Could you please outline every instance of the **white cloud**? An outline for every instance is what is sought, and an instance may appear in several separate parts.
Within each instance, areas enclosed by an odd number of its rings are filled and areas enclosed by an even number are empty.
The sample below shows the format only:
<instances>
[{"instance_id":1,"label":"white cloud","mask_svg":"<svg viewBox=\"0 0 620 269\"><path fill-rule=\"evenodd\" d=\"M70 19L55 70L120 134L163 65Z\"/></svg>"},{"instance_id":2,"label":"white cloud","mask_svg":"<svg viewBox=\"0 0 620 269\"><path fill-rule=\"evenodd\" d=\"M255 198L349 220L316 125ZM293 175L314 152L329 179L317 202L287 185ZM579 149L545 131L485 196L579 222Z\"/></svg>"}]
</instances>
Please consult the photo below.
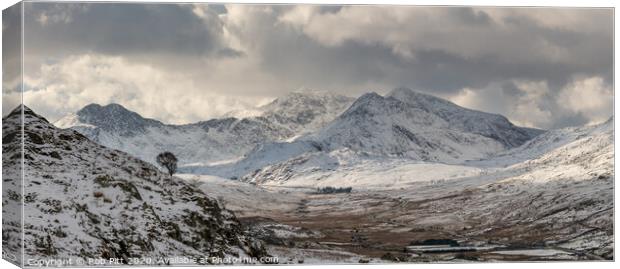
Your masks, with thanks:
<instances>
[{"instance_id":1,"label":"white cloud","mask_svg":"<svg viewBox=\"0 0 620 269\"><path fill-rule=\"evenodd\" d=\"M289 24L299 29L308 24L311 20L313 16L319 13L319 9L318 6L310 5L297 5L277 18L280 23Z\"/></svg>"},{"instance_id":2,"label":"white cloud","mask_svg":"<svg viewBox=\"0 0 620 269\"><path fill-rule=\"evenodd\" d=\"M542 128L553 128L557 125L561 126L570 125L571 122L562 122L563 119L581 119L583 124L593 124L605 121L613 114L613 91L611 86L607 85L601 77L587 77L585 78L576 78L565 87L559 90L559 94L555 95L553 91L545 81L514 80L512 85L517 92L507 93L502 90L502 85L493 84L483 89L474 89L466 88L448 99L464 107L505 115L514 123L522 126Z\"/></svg>"},{"instance_id":3,"label":"white cloud","mask_svg":"<svg viewBox=\"0 0 620 269\"><path fill-rule=\"evenodd\" d=\"M165 72L148 65L131 63L120 57L113 57L91 54L72 56L58 63L43 65L37 77L25 77L25 84L34 89L24 93L24 103L53 121L67 113L73 113L89 103L107 104L112 102L118 103L147 117L153 117L169 123L187 123L219 116L231 110L240 110L252 107L257 103L250 105L251 99L245 100L241 97L237 98L231 95L224 95L208 90L215 85L202 87L181 72L177 73ZM264 103L266 100L258 100L258 103Z\"/></svg>"},{"instance_id":4,"label":"white cloud","mask_svg":"<svg viewBox=\"0 0 620 269\"><path fill-rule=\"evenodd\" d=\"M202 19L203 19L207 18L208 10L208 5L200 4L196 4L192 5L192 12L197 16Z\"/></svg>"},{"instance_id":5,"label":"white cloud","mask_svg":"<svg viewBox=\"0 0 620 269\"><path fill-rule=\"evenodd\" d=\"M228 40L232 41L232 46L242 46L244 51L252 53L256 51L257 47L261 46L265 39L270 38L269 33L274 30L275 19L277 15L271 6L267 5L247 5L232 4L226 5L227 13L220 16L224 28L224 32L228 34Z\"/></svg>"},{"instance_id":6,"label":"white cloud","mask_svg":"<svg viewBox=\"0 0 620 269\"><path fill-rule=\"evenodd\" d=\"M517 125L529 127L539 127L546 128L553 122L552 114L549 108L544 104L545 96L548 92L548 88L545 82L515 81L515 85L521 90L520 94L516 95L507 95L499 84L493 84L486 88L480 89L475 89L465 88L458 94L449 99L455 103L465 107L488 112L500 114L508 117L510 121Z\"/></svg>"},{"instance_id":7,"label":"white cloud","mask_svg":"<svg viewBox=\"0 0 620 269\"><path fill-rule=\"evenodd\" d=\"M553 115L549 107L544 103L547 99L545 97L550 91L546 81L516 81L515 83L518 88L523 92L512 109L512 113L510 113L516 122L522 125L530 127L548 126L552 123Z\"/></svg>"},{"instance_id":8,"label":"white cloud","mask_svg":"<svg viewBox=\"0 0 620 269\"><path fill-rule=\"evenodd\" d=\"M448 97L449 100L461 106L473 109L484 111L497 113L505 115L513 104L514 101L504 95L498 86L494 85L483 89L478 89L464 88L456 95Z\"/></svg>"},{"instance_id":9,"label":"white cloud","mask_svg":"<svg viewBox=\"0 0 620 269\"><path fill-rule=\"evenodd\" d=\"M611 116L611 112L613 109L613 91L611 87L604 82L602 78L598 77L591 77L575 80L561 91L559 97L559 101L566 109L577 113L581 113L589 119L591 124L601 122L606 120Z\"/></svg>"},{"instance_id":10,"label":"white cloud","mask_svg":"<svg viewBox=\"0 0 620 269\"><path fill-rule=\"evenodd\" d=\"M531 22L547 28L561 29L573 31L577 29L581 31L598 32L604 32L609 31L613 24L600 22L613 19L605 15L610 13L612 9L578 8L530 8L524 7L522 8L502 8L484 9L489 16L500 22L510 21L510 18L528 18Z\"/></svg>"}]
</instances>

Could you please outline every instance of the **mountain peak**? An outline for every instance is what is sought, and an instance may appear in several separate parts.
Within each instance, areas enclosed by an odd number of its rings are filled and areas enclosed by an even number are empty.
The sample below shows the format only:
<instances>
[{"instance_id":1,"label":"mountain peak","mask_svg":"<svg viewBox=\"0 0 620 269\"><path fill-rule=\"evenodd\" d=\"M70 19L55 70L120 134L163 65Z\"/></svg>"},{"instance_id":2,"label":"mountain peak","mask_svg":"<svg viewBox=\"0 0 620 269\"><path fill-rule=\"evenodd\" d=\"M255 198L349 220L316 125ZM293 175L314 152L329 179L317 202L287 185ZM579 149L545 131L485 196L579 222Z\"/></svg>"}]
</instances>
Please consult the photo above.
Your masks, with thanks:
<instances>
[{"instance_id":1,"label":"mountain peak","mask_svg":"<svg viewBox=\"0 0 620 269\"><path fill-rule=\"evenodd\" d=\"M49 124L48 120L41 116L37 114L32 110L28 107L26 105L20 104L4 117L3 120L7 120L11 119L14 121L21 121L22 110L23 111L24 119L29 119L31 122L32 118L33 118L37 120L42 121Z\"/></svg>"},{"instance_id":2,"label":"mountain peak","mask_svg":"<svg viewBox=\"0 0 620 269\"><path fill-rule=\"evenodd\" d=\"M115 103L111 103L104 106L101 105L96 103L92 103L87 105L78 111L77 113L80 114L105 111L116 113L134 113L123 106L119 104Z\"/></svg>"},{"instance_id":3,"label":"mountain peak","mask_svg":"<svg viewBox=\"0 0 620 269\"><path fill-rule=\"evenodd\" d=\"M391 97L406 103L417 105L441 104L446 105L452 105L456 106L456 105L444 99L425 93L408 88L404 87L400 87L394 89L387 94L386 97Z\"/></svg>"},{"instance_id":4,"label":"mountain peak","mask_svg":"<svg viewBox=\"0 0 620 269\"><path fill-rule=\"evenodd\" d=\"M395 148L402 148L403 141L389 145L386 135L392 132L398 133L394 137L405 137L407 142L411 141L413 154L425 154L434 150L443 154L453 155L456 159L469 155L466 151L457 154L456 147L451 148L445 145L452 144L462 146L471 142L475 145L492 148L496 150L518 146L539 133L539 131L522 128L513 125L503 116L469 109L461 107L447 100L407 88L401 87L393 90L384 96L371 92L363 95L356 100L347 111L342 114L335 123L330 124L328 129L322 131L320 137L337 140L337 144L349 144L355 147L366 144L372 146L363 149L371 151L382 148L389 152ZM425 145L440 146L446 146L445 152L432 147L423 151L418 147ZM444 134L448 144L429 142L436 140ZM480 151L478 155L470 155L477 158L489 152L485 149ZM358 141L354 141L355 137L363 137Z\"/></svg>"},{"instance_id":5,"label":"mountain peak","mask_svg":"<svg viewBox=\"0 0 620 269\"><path fill-rule=\"evenodd\" d=\"M378 102L382 102L386 99L384 97L375 92L370 92L362 95L358 98L356 100L351 106L348 110L353 110L362 106L365 106L372 103Z\"/></svg>"},{"instance_id":6,"label":"mountain peak","mask_svg":"<svg viewBox=\"0 0 620 269\"><path fill-rule=\"evenodd\" d=\"M305 88L287 94L274 100L270 103L259 108L263 112L262 116L281 126L295 132L299 131L304 132L311 130L315 130L323 126L328 122L332 120L349 106L353 102L353 98L324 91L310 90Z\"/></svg>"},{"instance_id":7,"label":"mountain peak","mask_svg":"<svg viewBox=\"0 0 620 269\"><path fill-rule=\"evenodd\" d=\"M278 113L282 111L294 110L323 109L327 108L328 109L333 106L341 107L342 106L346 106L352 102L353 98L347 96L341 95L326 91L315 90L306 88L302 88L301 90L297 90L286 94L261 107L267 114Z\"/></svg>"},{"instance_id":8,"label":"mountain peak","mask_svg":"<svg viewBox=\"0 0 620 269\"><path fill-rule=\"evenodd\" d=\"M29 109L25 105L21 104L16 107L9 113L5 116L2 118L6 119L8 118L15 117L17 115L21 115L22 110Z\"/></svg>"},{"instance_id":9,"label":"mountain peak","mask_svg":"<svg viewBox=\"0 0 620 269\"><path fill-rule=\"evenodd\" d=\"M405 87L398 87L396 88L395 88L391 91L390 91L389 95L400 94L406 94L415 93L417 92L409 88Z\"/></svg>"},{"instance_id":10,"label":"mountain peak","mask_svg":"<svg viewBox=\"0 0 620 269\"><path fill-rule=\"evenodd\" d=\"M301 88L294 91L288 93L276 99L272 103L265 105L268 106L273 103L280 103L289 101L294 100L323 100L327 101L332 100L352 100L353 98L327 91L307 88Z\"/></svg>"},{"instance_id":11,"label":"mountain peak","mask_svg":"<svg viewBox=\"0 0 620 269\"><path fill-rule=\"evenodd\" d=\"M373 99L380 98L382 99L383 97L377 93L373 91L374 92L369 92L362 95L358 98L358 100L369 99Z\"/></svg>"},{"instance_id":12,"label":"mountain peak","mask_svg":"<svg viewBox=\"0 0 620 269\"><path fill-rule=\"evenodd\" d=\"M78 111L77 114L79 122L99 127L108 131L114 131L129 135L142 131L147 127L152 126L158 126L163 125L161 122L151 119L144 118L137 113L129 110L119 104L113 103L103 106L94 103L86 106Z\"/></svg>"}]
</instances>

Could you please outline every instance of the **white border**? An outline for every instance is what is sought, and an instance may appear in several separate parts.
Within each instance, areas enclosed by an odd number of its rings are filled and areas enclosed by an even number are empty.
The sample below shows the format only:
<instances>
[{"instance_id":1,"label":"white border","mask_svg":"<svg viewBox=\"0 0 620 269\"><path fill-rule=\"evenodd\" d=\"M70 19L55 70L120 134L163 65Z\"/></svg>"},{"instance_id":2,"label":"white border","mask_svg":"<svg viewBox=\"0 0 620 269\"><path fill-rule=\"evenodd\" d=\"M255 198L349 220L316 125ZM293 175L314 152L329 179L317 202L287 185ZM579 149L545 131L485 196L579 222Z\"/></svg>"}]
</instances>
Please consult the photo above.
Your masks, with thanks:
<instances>
[{"instance_id":1,"label":"white border","mask_svg":"<svg viewBox=\"0 0 620 269\"><path fill-rule=\"evenodd\" d=\"M535 1L531 0L506 0L502 1L482 0L385 0L337 0L333 1L325 0L244 0L233 1L229 0L213 1L190 1L168 0L153 0L149 1L115 1L119 2L197 2L230 3L291 3L298 4L302 3L325 4L380 4L403 5L454 5L483 6L528 6L573 7L616 7L617 3L610 0L566 0L562 1L554 0ZM463 264L414 264L348 265L314 265L292 266L288 268L330 269L373 268L392 268L396 269L405 268L462 268L466 269L477 268L495 268L499 266L510 269L527 267L532 269L541 268L561 268L565 269L589 267L604 268L614 268L615 262L550 262L546 263L485 263ZM618 75L618 71L615 67L618 59L616 52L617 45L615 38L618 33L618 22L614 20L614 84ZM12 0L10 1L0 1L0 8L5 9L19 1ZM0 268L18 268L4 260L0 260ZM228 268L247 269L247 266L228 266L216 268ZM280 266L262 266L259 268L283 268ZM614 225L614 236L618 235L618 226ZM618 144L618 137L614 136L614 147ZM618 115L618 107L614 106L614 115ZM73 0L63 0L63 2L85 2ZM618 196L618 189L615 188L614 198ZM618 96L614 94L614 105L618 99ZM617 223L617 215L615 214L613 224ZM618 159L614 157L615 167L618 163ZM198 268L196 267L173 267L177 268ZM618 127L614 122L614 131ZM0 36L0 45L2 39Z\"/></svg>"}]
</instances>

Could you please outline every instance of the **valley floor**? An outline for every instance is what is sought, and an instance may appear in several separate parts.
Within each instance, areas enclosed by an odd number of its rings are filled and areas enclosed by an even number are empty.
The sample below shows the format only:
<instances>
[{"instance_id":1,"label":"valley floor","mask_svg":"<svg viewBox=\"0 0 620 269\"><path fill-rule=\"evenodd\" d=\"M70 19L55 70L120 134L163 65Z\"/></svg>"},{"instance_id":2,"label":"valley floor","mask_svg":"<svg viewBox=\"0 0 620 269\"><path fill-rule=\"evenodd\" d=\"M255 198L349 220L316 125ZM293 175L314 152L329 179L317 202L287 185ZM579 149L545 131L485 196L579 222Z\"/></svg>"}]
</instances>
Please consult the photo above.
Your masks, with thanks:
<instances>
[{"instance_id":1,"label":"valley floor","mask_svg":"<svg viewBox=\"0 0 620 269\"><path fill-rule=\"evenodd\" d=\"M306 179L267 185L257 185L211 176L185 174L180 176L197 185L208 194L219 199L227 208L233 210L254 235L267 243L271 254L279 258L280 263L327 263L422 262L588 260L613 259L613 175L603 173L582 175L577 167L557 167L549 171L516 165L508 168L487 168L438 164L413 163L405 165L385 166L356 170L356 174L341 171L322 177L323 183L314 185L339 187L337 182L351 183L352 177L360 180L351 193L318 194L315 188L299 182L313 182ZM419 243L429 239L448 239L457 241L460 246L432 246L432 251ZM375 178L383 177L380 184L371 184ZM331 181L331 177L342 179Z\"/></svg>"}]
</instances>

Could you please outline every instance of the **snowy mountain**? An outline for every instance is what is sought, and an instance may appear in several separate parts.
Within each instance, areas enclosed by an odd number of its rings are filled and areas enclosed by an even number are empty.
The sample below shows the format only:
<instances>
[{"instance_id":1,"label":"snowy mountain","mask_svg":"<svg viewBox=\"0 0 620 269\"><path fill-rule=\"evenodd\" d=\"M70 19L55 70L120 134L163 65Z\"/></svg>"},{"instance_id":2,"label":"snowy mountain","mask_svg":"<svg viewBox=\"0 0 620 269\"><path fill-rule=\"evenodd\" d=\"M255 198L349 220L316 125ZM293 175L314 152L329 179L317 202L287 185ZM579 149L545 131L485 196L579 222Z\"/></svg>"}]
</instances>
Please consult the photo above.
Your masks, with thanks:
<instances>
[{"instance_id":1,"label":"snowy mountain","mask_svg":"<svg viewBox=\"0 0 620 269\"><path fill-rule=\"evenodd\" d=\"M257 145L266 141L281 140L292 135L289 131L273 124L264 118L239 119L233 118L216 119L192 124L178 125L165 124L155 120L143 118L136 113L128 110L117 104L102 106L91 104L79 111L74 115L70 115L54 123L61 128L71 128L78 131L97 143L129 153L145 161L154 163L154 159L157 154L164 151L172 151L179 159L181 164L196 162L206 163L234 159L249 151Z\"/></svg>"},{"instance_id":2,"label":"snowy mountain","mask_svg":"<svg viewBox=\"0 0 620 269\"><path fill-rule=\"evenodd\" d=\"M430 162L455 163L481 159L520 145L542 131L514 126L505 117L463 108L442 99L403 88L397 88L385 96L374 93L365 94L355 100L348 97L312 91L293 92L259 108L261 116L238 119L234 118L215 119L194 124L170 125L151 119L146 119L116 104L104 106L91 105L55 123L58 127L75 129L100 144L127 152L148 162L153 162L156 155L163 151L171 151L179 157L181 172L190 173L210 174L231 178L239 178L270 165L297 158L302 155L313 154L324 155L334 151L346 150L357 156L367 156L375 158L400 158Z\"/></svg>"},{"instance_id":3,"label":"snowy mountain","mask_svg":"<svg viewBox=\"0 0 620 269\"><path fill-rule=\"evenodd\" d=\"M613 116L604 123L591 126L573 127L551 130L537 136L520 146L497 154L488 159L470 162L472 165L483 166L507 166L528 160L536 159L543 155L547 154L576 141L583 141L584 138L590 139L604 135L609 137L613 135Z\"/></svg>"},{"instance_id":4,"label":"snowy mountain","mask_svg":"<svg viewBox=\"0 0 620 269\"><path fill-rule=\"evenodd\" d=\"M292 142L276 142L261 144L248 153L245 157L235 161L210 165L194 164L187 165L180 168L181 173L214 175L226 178L238 179L247 174L253 172L258 171L265 167L278 163L287 161L292 158L321 151L322 147L320 144L312 141L294 141Z\"/></svg>"},{"instance_id":5,"label":"snowy mountain","mask_svg":"<svg viewBox=\"0 0 620 269\"><path fill-rule=\"evenodd\" d=\"M268 104L259 108L263 111L262 116L279 125L289 129L293 132L297 134L316 130L322 127L334 119L349 107L355 99L347 96L337 95L326 92L307 90L296 92L292 92L281 98L279 98Z\"/></svg>"},{"instance_id":6,"label":"snowy mountain","mask_svg":"<svg viewBox=\"0 0 620 269\"><path fill-rule=\"evenodd\" d=\"M465 133L449 128L449 124L436 115L419 108L400 101L394 98L381 96L375 93L370 93L362 96L344 113L315 135L309 138L323 143L331 150L345 147L361 153L384 156L396 156L429 161L453 161L462 159L463 155L467 158L479 158L487 154L503 150L502 144L495 140L477 135Z\"/></svg>"},{"instance_id":7,"label":"snowy mountain","mask_svg":"<svg viewBox=\"0 0 620 269\"><path fill-rule=\"evenodd\" d=\"M304 152L286 155L281 152L272 156L287 156L265 165L260 169L254 170L238 165L235 169L218 167L206 171L219 176L225 176L233 171L243 171L242 180L267 185L302 186L306 187L327 186L365 188L399 188L416 182L437 180L448 181L453 178L478 177L490 173L497 173L506 178L518 175L529 175L521 178L542 182L568 180L596 179L599 177L607 179L613 176L613 144L613 119L599 125L574 128L568 128L549 131L516 148L510 149L487 159L455 164L430 163L398 158L388 158L372 156L361 156L348 149L332 151L308 150ZM244 159L238 163L247 165ZM263 151L259 156L267 156Z\"/></svg>"},{"instance_id":8,"label":"snowy mountain","mask_svg":"<svg viewBox=\"0 0 620 269\"><path fill-rule=\"evenodd\" d=\"M120 151L110 149L95 143L74 130L56 128L45 119L23 106L24 121L23 156L25 193L22 198L20 170L22 141L21 136L21 107L15 110L3 119L3 245L17 253L21 245L20 221L22 212L20 204L23 198L24 233L25 257L29 259L58 258L84 258L89 257L120 258L159 257L183 256L190 257L256 257L266 255L261 243L248 238L232 212L221 208L218 202L206 195L199 189L178 178L160 172L156 167ZM153 121L144 121L134 115L118 114L117 107L109 111L112 115L129 117L125 127L136 126L153 127L142 125ZM115 128L119 125L107 125L97 122L103 126ZM164 265L166 261L152 261Z\"/></svg>"},{"instance_id":9,"label":"snowy mountain","mask_svg":"<svg viewBox=\"0 0 620 269\"><path fill-rule=\"evenodd\" d=\"M421 93L405 88L397 88L390 92L387 96L398 100L437 116L446 121L450 127L463 132L478 134L498 141L508 148L519 146L533 137L543 132L540 130L514 126L508 119L501 115L472 110L457 105L444 99Z\"/></svg>"},{"instance_id":10,"label":"snowy mountain","mask_svg":"<svg viewBox=\"0 0 620 269\"><path fill-rule=\"evenodd\" d=\"M244 159L222 165L200 166L201 165L184 167L184 172L216 175L231 178L254 178L260 174L259 170L264 169L267 174L273 174L270 166L289 167L288 163L330 163L349 162L355 159L404 159L429 162L456 163L484 158L522 144L542 131L517 127L501 116L466 109L444 100L407 89L399 88L384 97L375 93L368 93L360 97L346 110L323 128L290 142L270 143L265 144L248 153ZM347 152L346 160L334 161L333 152Z\"/></svg>"},{"instance_id":11,"label":"snowy mountain","mask_svg":"<svg viewBox=\"0 0 620 269\"><path fill-rule=\"evenodd\" d=\"M397 88L384 97L374 93L364 94L345 112L311 138L323 142L328 148L335 149L343 147L373 155L404 157L419 160L437 162L456 162L482 158L494 153L522 144L539 133L535 131L514 126L504 117L463 108L442 99L403 88Z\"/></svg>"},{"instance_id":12,"label":"snowy mountain","mask_svg":"<svg viewBox=\"0 0 620 269\"><path fill-rule=\"evenodd\" d=\"M613 259L614 117L602 124L546 131L517 127L501 116L466 109L441 99L402 88L383 96L373 93L365 94L350 104L291 95L262 108L258 117L217 119L186 125L169 125L142 117L117 105L95 106L55 123L70 129L58 129L26 108L25 164L27 168L25 200L27 257L76 257L82 255L121 257L172 255L195 256L265 256L265 249L282 257L301 256L305 263L313 263L305 251L334 255L343 250L366 254L363 244L349 248L351 237L346 233L359 227L372 239L372 251L402 249L411 241L395 244L393 238L452 238L465 245L480 246L480 251L468 253L484 260L514 260L510 252L534 254L517 257L538 260L540 252L562 253L558 259ZM3 242L14 252L19 248L21 171L14 169L20 163L19 118L15 112L3 119L4 185L3 217L4 225ZM146 158L172 146L188 161L180 169L186 181L159 172L157 168L126 153L97 145L84 136L118 146L124 151ZM252 234L276 244L263 247L243 230L232 213L222 208L221 203L234 210L244 223L260 223ZM322 187L351 188L349 193L320 194L315 190ZM265 220L286 230L265 234ZM293 238L282 242L293 231L303 231L307 239ZM428 261L425 253L412 261ZM320 255L314 262L323 263L328 259ZM216 202L208 196L217 196L223 203ZM125 119L116 124L115 117ZM446 258L438 253L437 260Z\"/></svg>"},{"instance_id":13,"label":"snowy mountain","mask_svg":"<svg viewBox=\"0 0 620 269\"><path fill-rule=\"evenodd\" d=\"M400 158L393 159L383 158L359 157L346 150L327 152L310 152L269 166L244 176L243 181L253 182L267 188L312 189L319 187L353 187L355 199L336 195L329 198L317 199L315 208L327 208L320 216L329 219L329 212L346 215L348 211L366 212L366 206L357 205L366 193L386 197L376 200L376 204L384 204L396 196L406 206L380 210L378 216L387 211L395 211L395 223L406 222L405 227L415 227L419 230L430 229L434 235L446 230L460 238L483 240L493 244L534 249L543 246L547 248L565 250L579 257L590 259L614 259L613 209L614 205L614 134L613 119L598 125L549 131L522 145L485 160L456 165L413 161Z\"/></svg>"},{"instance_id":14,"label":"snowy mountain","mask_svg":"<svg viewBox=\"0 0 620 269\"><path fill-rule=\"evenodd\" d=\"M128 110L122 106L117 104L111 104L104 107L96 104L90 104L78 111L77 115L80 121L99 128L104 131L114 133L118 133L123 136L130 136L145 132L149 128L164 126L161 122L151 119L144 118L137 113Z\"/></svg>"},{"instance_id":15,"label":"snowy mountain","mask_svg":"<svg viewBox=\"0 0 620 269\"><path fill-rule=\"evenodd\" d=\"M614 212L614 138L613 119L602 124L577 128L569 128L549 132L504 155L502 159L512 156L526 159L504 168L500 168L506 163L497 162L498 168L490 169L488 174L470 180L482 182L475 189L461 184L444 184L456 188L471 190L467 201L456 206L447 204L435 210L445 212L453 212L467 208L472 211L470 215L488 219L487 225L494 228L488 234L523 243L542 242L574 251L591 253L606 259L614 259L614 234L613 230ZM491 180L491 184L483 184Z\"/></svg>"},{"instance_id":16,"label":"snowy mountain","mask_svg":"<svg viewBox=\"0 0 620 269\"><path fill-rule=\"evenodd\" d=\"M366 235L386 240L374 239L370 246L373 250L383 244L392 244L396 238L406 238L408 243L413 238L451 238L464 245L481 247L477 251L468 253L466 260L490 261L507 260L586 260L614 258L614 134L613 119L598 125L549 131L521 145L485 159L458 164L425 162L408 159L361 155L347 148L331 151L309 149L312 145L295 141L295 150L290 150L282 143L264 147L255 153L256 159L247 158L239 162L242 169L248 164L273 159L273 163L256 170L246 169L247 173L238 182L209 175L205 176L187 175L201 178L205 190L216 189L247 214L267 216L281 216L289 224L306 226L326 234L340 234L347 229L365 228ZM352 188L351 193L319 194L314 191L321 187ZM237 171L228 167L211 167L213 174ZM443 261L455 258L442 253L429 261ZM428 262L428 256L423 255L407 261ZM340 242L349 243L350 237L345 234ZM253 189L243 182L249 182L260 185ZM231 191L230 186L241 186Z\"/></svg>"},{"instance_id":17,"label":"snowy mountain","mask_svg":"<svg viewBox=\"0 0 620 269\"><path fill-rule=\"evenodd\" d=\"M350 104L351 99L347 97L315 92L305 92L303 93L292 93L260 108L262 115L248 118L231 118L214 119L191 124L177 125L165 124L156 120L145 118L117 104L102 106L95 104L88 105L76 113L65 117L54 123L58 128L71 128L78 131L97 143L129 153L152 164L156 155L163 151L170 151L177 155L181 165L205 165L226 162L240 158L260 144L286 140L324 125L335 117Z\"/></svg>"},{"instance_id":18,"label":"snowy mountain","mask_svg":"<svg viewBox=\"0 0 620 269\"><path fill-rule=\"evenodd\" d=\"M613 139L614 134L613 117L605 122L597 125L572 128L567 128L550 131L536 138L521 146L492 159L498 160L501 157L511 156L515 159L523 158L527 159L509 167L509 168L532 167L542 168L540 167L553 168L558 174L558 178L566 178L576 175L582 178L589 178L608 179L613 177L613 160L614 156ZM553 180L554 176L547 176L536 179L546 181ZM570 169L560 169L560 167L569 167L574 167Z\"/></svg>"}]
</instances>

